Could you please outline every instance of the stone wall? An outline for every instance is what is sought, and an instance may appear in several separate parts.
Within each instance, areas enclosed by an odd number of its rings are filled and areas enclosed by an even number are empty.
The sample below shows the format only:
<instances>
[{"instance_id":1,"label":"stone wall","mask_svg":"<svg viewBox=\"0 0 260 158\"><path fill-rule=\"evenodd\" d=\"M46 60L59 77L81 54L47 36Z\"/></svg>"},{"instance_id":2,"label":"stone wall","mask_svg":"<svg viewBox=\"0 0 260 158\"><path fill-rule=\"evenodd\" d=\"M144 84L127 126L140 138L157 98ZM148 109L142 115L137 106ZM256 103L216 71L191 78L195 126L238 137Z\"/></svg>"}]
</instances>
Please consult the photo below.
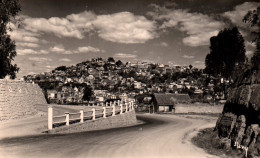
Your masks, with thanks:
<instances>
[{"instance_id":1,"label":"stone wall","mask_svg":"<svg viewBox=\"0 0 260 158\"><path fill-rule=\"evenodd\" d=\"M25 117L31 115L38 113L35 107L35 104L46 104L46 101L41 89L37 84L26 83L22 81L16 80L0 80L0 121L5 120L16 119Z\"/></svg>"},{"instance_id":2,"label":"stone wall","mask_svg":"<svg viewBox=\"0 0 260 158\"><path fill-rule=\"evenodd\" d=\"M51 130L47 132L50 133L70 133L88 131L97 130L113 128L117 128L127 126L136 125L137 123L136 115L134 110L126 113L120 114L115 116L111 116L106 118L101 118L94 120L90 120L83 123L78 123L72 124L68 126L65 126L54 128Z\"/></svg>"},{"instance_id":3,"label":"stone wall","mask_svg":"<svg viewBox=\"0 0 260 158\"><path fill-rule=\"evenodd\" d=\"M218 135L223 138L228 138L230 141L230 147L234 148L235 144L238 144L248 148L249 156L252 157L256 156L260 156L260 126L259 128L260 122L260 70L248 70L241 74L238 79L235 83L235 87L231 88L229 91L227 101L224 106L223 111L218 120L216 124L216 130L218 131Z\"/></svg>"}]
</instances>

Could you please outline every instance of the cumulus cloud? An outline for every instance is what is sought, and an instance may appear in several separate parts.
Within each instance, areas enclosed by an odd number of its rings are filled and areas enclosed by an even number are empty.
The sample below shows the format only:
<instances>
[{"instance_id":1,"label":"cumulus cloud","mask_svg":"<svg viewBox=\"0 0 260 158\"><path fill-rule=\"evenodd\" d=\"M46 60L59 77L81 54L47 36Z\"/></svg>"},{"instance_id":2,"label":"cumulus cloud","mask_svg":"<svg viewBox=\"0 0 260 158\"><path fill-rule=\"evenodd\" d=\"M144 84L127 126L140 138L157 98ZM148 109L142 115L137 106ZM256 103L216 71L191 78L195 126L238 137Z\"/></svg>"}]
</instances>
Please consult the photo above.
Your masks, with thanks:
<instances>
[{"instance_id":1,"label":"cumulus cloud","mask_svg":"<svg viewBox=\"0 0 260 158\"><path fill-rule=\"evenodd\" d=\"M54 46L50 48L50 51L54 52L59 53L65 52L65 50L63 46L64 45L56 45L58 46Z\"/></svg>"},{"instance_id":2,"label":"cumulus cloud","mask_svg":"<svg viewBox=\"0 0 260 158\"><path fill-rule=\"evenodd\" d=\"M248 25L244 23L242 22L244 21L242 21L244 17L249 10L253 10L260 6L260 3L254 2L246 2L242 4L235 7L232 11L228 11L224 13L223 12L223 16L229 18L233 24L234 24L241 27L248 27Z\"/></svg>"},{"instance_id":3,"label":"cumulus cloud","mask_svg":"<svg viewBox=\"0 0 260 158\"><path fill-rule=\"evenodd\" d=\"M155 23L147 19L143 16L137 16L129 12L119 12L121 13L117 13L109 15L103 15L97 16L97 18L93 23L96 28L97 28L99 37L109 41L121 43L143 43L147 41L148 40L153 39L156 37L155 28L156 30Z\"/></svg>"},{"instance_id":4,"label":"cumulus cloud","mask_svg":"<svg viewBox=\"0 0 260 158\"><path fill-rule=\"evenodd\" d=\"M31 49L18 49L16 50L18 55L22 55L35 54L48 54L50 53L44 50L38 50L38 51Z\"/></svg>"},{"instance_id":5,"label":"cumulus cloud","mask_svg":"<svg viewBox=\"0 0 260 158\"><path fill-rule=\"evenodd\" d=\"M26 30L31 30L34 32L39 32L52 33L57 36L60 37L74 37L79 39L83 39L84 36L82 34L79 29L75 29L69 20L65 18L52 17L48 19L42 18L26 18L24 21Z\"/></svg>"},{"instance_id":6,"label":"cumulus cloud","mask_svg":"<svg viewBox=\"0 0 260 158\"><path fill-rule=\"evenodd\" d=\"M51 61L53 60L48 58L42 57L29 57L28 59L35 62L44 62Z\"/></svg>"},{"instance_id":7,"label":"cumulus cloud","mask_svg":"<svg viewBox=\"0 0 260 158\"><path fill-rule=\"evenodd\" d=\"M35 18L24 16L23 26L24 24L24 30L34 33L40 34L45 33L49 33L54 35L58 37L70 37L79 39L83 39L87 33L97 33L98 36L103 39L109 41L121 43L143 43L148 40L156 38L156 26L154 22L147 19L143 16L137 16L132 13L128 12L121 12L112 14L102 15L96 15L95 13L88 11L84 11L77 14L71 14L64 17L39 18ZM35 38L30 40L36 40Z\"/></svg>"},{"instance_id":8,"label":"cumulus cloud","mask_svg":"<svg viewBox=\"0 0 260 158\"><path fill-rule=\"evenodd\" d=\"M245 46L247 47L256 48L256 43L254 42L245 41Z\"/></svg>"},{"instance_id":9,"label":"cumulus cloud","mask_svg":"<svg viewBox=\"0 0 260 158\"><path fill-rule=\"evenodd\" d=\"M16 45L18 46L25 47L29 47L34 48L39 47L39 44L35 43L27 43L21 42L17 42Z\"/></svg>"},{"instance_id":10,"label":"cumulus cloud","mask_svg":"<svg viewBox=\"0 0 260 158\"><path fill-rule=\"evenodd\" d=\"M11 32L9 29L8 33L11 37L14 40L20 42L24 42L37 43L42 42L39 38L40 34L36 32L33 32L29 30L26 30L22 27L18 28L18 26L11 22L8 26L11 30Z\"/></svg>"},{"instance_id":11,"label":"cumulus cloud","mask_svg":"<svg viewBox=\"0 0 260 158\"><path fill-rule=\"evenodd\" d=\"M225 24L222 22L214 20L213 18L207 15L200 13L192 13L187 10L177 9L168 9L154 4L154 5L151 6L154 8L154 12L149 12L146 14L150 16L155 20L159 22L157 23L163 23L158 27L163 30L164 30L168 28L175 28L186 33L188 36L183 39L183 43L186 45L194 47L206 45L209 45L209 41L210 37L217 35L219 31L223 28L224 28Z\"/></svg>"},{"instance_id":12,"label":"cumulus cloud","mask_svg":"<svg viewBox=\"0 0 260 158\"><path fill-rule=\"evenodd\" d=\"M81 53L94 52L101 52L101 50L100 49L89 46L85 47L78 47L78 51Z\"/></svg>"},{"instance_id":13,"label":"cumulus cloud","mask_svg":"<svg viewBox=\"0 0 260 158\"><path fill-rule=\"evenodd\" d=\"M134 54L128 54L122 53L118 53L114 55L114 57L119 58L137 58L138 56Z\"/></svg>"},{"instance_id":14,"label":"cumulus cloud","mask_svg":"<svg viewBox=\"0 0 260 158\"><path fill-rule=\"evenodd\" d=\"M67 58L62 58L60 59L59 60L59 61L64 62L70 62L71 60Z\"/></svg>"},{"instance_id":15,"label":"cumulus cloud","mask_svg":"<svg viewBox=\"0 0 260 158\"><path fill-rule=\"evenodd\" d=\"M253 51L246 51L246 56L248 57L252 57L254 53Z\"/></svg>"},{"instance_id":16,"label":"cumulus cloud","mask_svg":"<svg viewBox=\"0 0 260 158\"><path fill-rule=\"evenodd\" d=\"M168 44L165 42L161 42L161 44L160 45L164 47L168 47Z\"/></svg>"},{"instance_id":17,"label":"cumulus cloud","mask_svg":"<svg viewBox=\"0 0 260 158\"><path fill-rule=\"evenodd\" d=\"M205 62L203 61L194 61L192 65L197 66L195 67L201 68L205 67Z\"/></svg>"},{"instance_id":18,"label":"cumulus cloud","mask_svg":"<svg viewBox=\"0 0 260 158\"><path fill-rule=\"evenodd\" d=\"M194 57L195 56L190 56L185 54L181 57L188 59L193 59Z\"/></svg>"}]
</instances>

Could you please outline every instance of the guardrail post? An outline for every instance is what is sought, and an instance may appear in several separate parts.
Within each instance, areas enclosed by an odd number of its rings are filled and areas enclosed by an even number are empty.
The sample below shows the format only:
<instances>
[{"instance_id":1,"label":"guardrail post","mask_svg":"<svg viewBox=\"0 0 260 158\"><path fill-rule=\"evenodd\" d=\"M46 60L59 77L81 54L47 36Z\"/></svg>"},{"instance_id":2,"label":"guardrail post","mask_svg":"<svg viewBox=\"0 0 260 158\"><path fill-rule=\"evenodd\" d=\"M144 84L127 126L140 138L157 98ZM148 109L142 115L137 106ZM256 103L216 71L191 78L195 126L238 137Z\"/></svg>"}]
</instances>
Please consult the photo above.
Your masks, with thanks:
<instances>
[{"instance_id":1,"label":"guardrail post","mask_svg":"<svg viewBox=\"0 0 260 158\"><path fill-rule=\"evenodd\" d=\"M96 116L95 118L95 108L92 108L92 120L95 120Z\"/></svg>"},{"instance_id":2,"label":"guardrail post","mask_svg":"<svg viewBox=\"0 0 260 158\"><path fill-rule=\"evenodd\" d=\"M106 107L103 107L103 118L106 118Z\"/></svg>"},{"instance_id":3,"label":"guardrail post","mask_svg":"<svg viewBox=\"0 0 260 158\"><path fill-rule=\"evenodd\" d=\"M105 106L107 107L108 106L108 102L107 101Z\"/></svg>"},{"instance_id":4,"label":"guardrail post","mask_svg":"<svg viewBox=\"0 0 260 158\"><path fill-rule=\"evenodd\" d=\"M80 122L83 123L84 121L84 113L82 108L80 111Z\"/></svg>"},{"instance_id":5,"label":"guardrail post","mask_svg":"<svg viewBox=\"0 0 260 158\"><path fill-rule=\"evenodd\" d=\"M67 112L65 113L66 119L65 117L66 125L69 126L69 112Z\"/></svg>"},{"instance_id":6,"label":"guardrail post","mask_svg":"<svg viewBox=\"0 0 260 158\"><path fill-rule=\"evenodd\" d=\"M112 106L113 102L111 100L109 106Z\"/></svg>"},{"instance_id":7,"label":"guardrail post","mask_svg":"<svg viewBox=\"0 0 260 158\"><path fill-rule=\"evenodd\" d=\"M124 113L123 112L123 104L121 102L120 107L120 114Z\"/></svg>"},{"instance_id":8,"label":"guardrail post","mask_svg":"<svg viewBox=\"0 0 260 158\"><path fill-rule=\"evenodd\" d=\"M115 105L113 105L113 112L112 116L115 116Z\"/></svg>"},{"instance_id":9,"label":"guardrail post","mask_svg":"<svg viewBox=\"0 0 260 158\"><path fill-rule=\"evenodd\" d=\"M54 107L50 106L48 108L48 128L50 131L53 127L53 108Z\"/></svg>"},{"instance_id":10,"label":"guardrail post","mask_svg":"<svg viewBox=\"0 0 260 158\"><path fill-rule=\"evenodd\" d=\"M126 112L128 112L128 103L125 103L126 107Z\"/></svg>"}]
</instances>

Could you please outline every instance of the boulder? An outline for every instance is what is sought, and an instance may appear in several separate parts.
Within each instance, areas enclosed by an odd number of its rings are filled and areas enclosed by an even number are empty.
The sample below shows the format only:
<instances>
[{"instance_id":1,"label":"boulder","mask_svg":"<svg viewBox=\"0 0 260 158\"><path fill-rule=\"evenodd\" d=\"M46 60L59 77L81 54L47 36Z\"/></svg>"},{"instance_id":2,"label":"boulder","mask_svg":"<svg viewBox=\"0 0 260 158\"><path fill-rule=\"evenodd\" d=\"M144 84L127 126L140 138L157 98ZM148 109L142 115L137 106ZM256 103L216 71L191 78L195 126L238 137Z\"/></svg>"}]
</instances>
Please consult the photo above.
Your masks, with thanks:
<instances>
[{"instance_id":1,"label":"boulder","mask_svg":"<svg viewBox=\"0 0 260 158\"><path fill-rule=\"evenodd\" d=\"M243 137L246 126L246 119L244 115L240 115L237 119L231 135L231 140L233 143L236 142L240 144L241 144Z\"/></svg>"},{"instance_id":2,"label":"boulder","mask_svg":"<svg viewBox=\"0 0 260 158\"><path fill-rule=\"evenodd\" d=\"M259 135L260 131L259 127L260 123L260 70L256 69L248 69L242 73L236 80L232 88L228 89L228 97L223 109L222 115L219 116L215 129L218 131L219 137L224 138L230 138L232 143L236 142L244 146L248 147L248 151L255 156L260 156L260 137Z\"/></svg>"}]
</instances>

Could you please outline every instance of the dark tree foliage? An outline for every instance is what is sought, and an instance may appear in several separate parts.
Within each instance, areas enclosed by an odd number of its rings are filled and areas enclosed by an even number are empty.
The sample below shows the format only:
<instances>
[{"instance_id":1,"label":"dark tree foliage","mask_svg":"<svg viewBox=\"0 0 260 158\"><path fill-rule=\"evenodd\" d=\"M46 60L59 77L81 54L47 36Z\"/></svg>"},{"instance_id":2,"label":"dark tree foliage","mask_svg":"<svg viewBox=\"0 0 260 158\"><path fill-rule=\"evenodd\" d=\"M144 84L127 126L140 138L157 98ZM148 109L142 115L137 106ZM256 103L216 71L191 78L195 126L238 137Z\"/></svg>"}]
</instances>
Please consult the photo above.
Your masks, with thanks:
<instances>
[{"instance_id":1,"label":"dark tree foliage","mask_svg":"<svg viewBox=\"0 0 260 158\"><path fill-rule=\"evenodd\" d=\"M83 100L87 100L88 102L90 100L92 95L93 95L93 92L92 87L88 86L85 86L84 91Z\"/></svg>"},{"instance_id":2,"label":"dark tree foliage","mask_svg":"<svg viewBox=\"0 0 260 158\"><path fill-rule=\"evenodd\" d=\"M205 59L206 68L205 69L206 73L215 77L219 75L224 76L222 77L230 78L234 69L236 65L242 64L244 63L246 59L245 52L244 40L242 36L236 27L235 27L231 29L225 29L219 32L219 34L210 38L210 54L207 55Z\"/></svg>"},{"instance_id":3,"label":"dark tree foliage","mask_svg":"<svg viewBox=\"0 0 260 158\"><path fill-rule=\"evenodd\" d=\"M107 62L115 62L114 58L113 57L109 57L107 60Z\"/></svg>"},{"instance_id":4,"label":"dark tree foliage","mask_svg":"<svg viewBox=\"0 0 260 158\"><path fill-rule=\"evenodd\" d=\"M255 39L252 41L256 43L256 49L252 58L251 59L252 64L253 68L260 68L260 8L259 6L256 10L250 11L245 15L243 20L245 23L249 23L251 26L252 27L256 28L254 31L254 28L252 32L255 36Z\"/></svg>"},{"instance_id":5,"label":"dark tree foliage","mask_svg":"<svg viewBox=\"0 0 260 158\"><path fill-rule=\"evenodd\" d=\"M15 63L13 66L12 62L17 53L16 54L16 49L15 42L11 40L10 36L7 33L8 28L7 25L11 20L11 18L13 18L17 15L20 10L20 6L17 0L0 0L0 78L3 78L8 75L13 79L16 77L16 73L20 70L19 69Z\"/></svg>"},{"instance_id":6,"label":"dark tree foliage","mask_svg":"<svg viewBox=\"0 0 260 158\"><path fill-rule=\"evenodd\" d=\"M119 59L116 63L117 66L122 66L123 64L124 63L120 60Z\"/></svg>"},{"instance_id":7,"label":"dark tree foliage","mask_svg":"<svg viewBox=\"0 0 260 158\"><path fill-rule=\"evenodd\" d=\"M55 70L60 71L66 71L67 69L67 67L65 66L60 66L56 68L55 69Z\"/></svg>"}]
</instances>

